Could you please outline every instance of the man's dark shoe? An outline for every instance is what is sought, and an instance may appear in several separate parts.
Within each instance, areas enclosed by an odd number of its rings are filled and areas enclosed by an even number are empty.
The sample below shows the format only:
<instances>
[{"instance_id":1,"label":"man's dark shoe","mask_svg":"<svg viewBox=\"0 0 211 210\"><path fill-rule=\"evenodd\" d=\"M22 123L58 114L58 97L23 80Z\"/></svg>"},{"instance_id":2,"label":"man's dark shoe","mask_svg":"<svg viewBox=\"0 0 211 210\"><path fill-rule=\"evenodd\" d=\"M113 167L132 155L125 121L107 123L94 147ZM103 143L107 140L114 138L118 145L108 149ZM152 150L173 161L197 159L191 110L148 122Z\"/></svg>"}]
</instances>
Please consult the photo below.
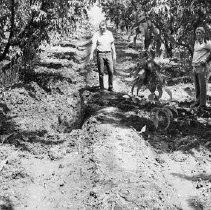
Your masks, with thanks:
<instances>
[{"instance_id":1,"label":"man's dark shoe","mask_svg":"<svg viewBox=\"0 0 211 210\"><path fill-rule=\"evenodd\" d=\"M111 86L110 88L109 86L108 91L113 92L113 88Z\"/></svg>"}]
</instances>

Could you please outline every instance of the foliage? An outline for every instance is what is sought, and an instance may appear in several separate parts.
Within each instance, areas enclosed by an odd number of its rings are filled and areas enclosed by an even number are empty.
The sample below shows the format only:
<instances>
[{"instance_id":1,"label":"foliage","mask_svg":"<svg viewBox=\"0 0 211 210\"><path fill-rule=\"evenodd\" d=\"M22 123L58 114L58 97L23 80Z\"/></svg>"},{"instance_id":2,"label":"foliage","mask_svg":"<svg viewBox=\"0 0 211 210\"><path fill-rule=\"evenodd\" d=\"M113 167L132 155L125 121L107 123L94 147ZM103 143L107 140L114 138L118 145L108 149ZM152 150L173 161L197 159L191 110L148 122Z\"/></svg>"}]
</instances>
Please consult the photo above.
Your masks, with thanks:
<instances>
[{"instance_id":1,"label":"foliage","mask_svg":"<svg viewBox=\"0 0 211 210\"><path fill-rule=\"evenodd\" d=\"M87 18L86 15L87 1L73 0L72 1L68 0L60 1L62 0L54 0L50 1L44 0L2 0L0 3L1 14L0 15L0 62L7 58L8 59L13 56L13 52L17 53L17 52L23 56L24 66L27 66L27 68L32 64L28 65L36 56L39 51L39 47L43 40L49 41L49 31L55 30L60 33L66 30L66 33L68 30L74 31L73 29L74 27L76 31L76 26L78 22L82 19Z\"/></svg>"},{"instance_id":2,"label":"foliage","mask_svg":"<svg viewBox=\"0 0 211 210\"><path fill-rule=\"evenodd\" d=\"M158 41L160 41L164 44L167 51L167 55L171 57L173 48L178 45L185 47L189 52L192 56L195 35L194 32L196 28L201 25L205 27L207 31L206 35L210 36L209 24L211 24L211 16L210 12L211 2L203 0L188 0L156 1L152 0L148 1L133 0L131 1L123 0L119 1L109 2L103 5L104 9L108 15L115 24L122 29L126 28L137 33L143 32L146 39L152 39L153 35ZM155 29L159 31L155 33Z\"/></svg>"},{"instance_id":3,"label":"foliage","mask_svg":"<svg viewBox=\"0 0 211 210\"><path fill-rule=\"evenodd\" d=\"M83 0L85 1L76 0L68 1L54 0L54 2L52 10L52 16L50 28L51 30L60 31L67 34L72 32L76 30L78 26L78 25L83 19L87 19L88 18L87 13L88 5L88 1Z\"/></svg>"}]
</instances>

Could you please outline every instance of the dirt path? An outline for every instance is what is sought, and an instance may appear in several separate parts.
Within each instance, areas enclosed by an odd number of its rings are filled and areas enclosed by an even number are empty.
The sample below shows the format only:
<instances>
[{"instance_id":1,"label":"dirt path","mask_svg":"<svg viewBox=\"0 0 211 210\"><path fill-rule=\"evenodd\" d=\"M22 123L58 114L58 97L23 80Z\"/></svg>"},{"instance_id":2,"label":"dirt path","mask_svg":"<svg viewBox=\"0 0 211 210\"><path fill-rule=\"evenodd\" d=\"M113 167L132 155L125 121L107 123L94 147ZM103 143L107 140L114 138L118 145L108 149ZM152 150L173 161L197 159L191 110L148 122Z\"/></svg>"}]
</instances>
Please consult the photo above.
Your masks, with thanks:
<instances>
[{"instance_id":1,"label":"dirt path","mask_svg":"<svg viewBox=\"0 0 211 210\"><path fill-rule=\"evenodd\" d=\"M211 209L210 202L210 173L211 159L210 150L202 144L193 147L189 150L176 149L189 143L188 139L193 141L194 135L180 136L170 139L167 133L157 133L153 131L153 125L149 118L148 103L147 99L148 91L141 92L142 97L132 100L131 96L125 98L130 92L132 78L129 77L130 68L134 66L137 58L137 51L127 48L124 42L117 42L118 56L114 86L115 93L106 92L102 93L95 88L98 83L98 76L95 64L87 65L81 61L87 56L86 48L74 46L67 41L58 46L46 48L42 55L41 65L37 69L38 77L27 85L22 85L9 89L2 98L2 102L8 109L7 113L2 113L3 123L7 125L7 129L2 130L2 144L0 148L0 163L4 164L0 168L0 209L29 210L47 210L84 209L88 210L101 209L135 209L185 209ZM171 86L174 99L181 102L192 97L185 91L189 84ZM147 125L147 133L140 133L140 129ZM163 95L163 102L169 96ZM107 77L104 85L107 87ZM79 46L81 41L76 40Z\"/></svg>"}]
</instances>

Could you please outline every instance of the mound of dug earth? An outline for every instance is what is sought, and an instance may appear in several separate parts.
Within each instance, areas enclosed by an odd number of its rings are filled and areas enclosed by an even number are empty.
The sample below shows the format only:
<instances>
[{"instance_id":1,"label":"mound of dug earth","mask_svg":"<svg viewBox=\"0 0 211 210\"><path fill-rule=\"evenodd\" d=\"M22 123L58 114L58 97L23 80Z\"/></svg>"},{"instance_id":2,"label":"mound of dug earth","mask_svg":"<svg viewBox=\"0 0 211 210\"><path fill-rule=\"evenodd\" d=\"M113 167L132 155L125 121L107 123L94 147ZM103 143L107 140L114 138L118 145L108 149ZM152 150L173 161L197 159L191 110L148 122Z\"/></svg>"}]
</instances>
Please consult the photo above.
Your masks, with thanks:
<instances>
[{"instance_id":1,"label":"mound of dug earth","mask_svg":"<svg viewBox=\"0 0 211 210\"><path fill-rule=\"evenodd\" d=\"M93 174L90 177L93 187L89 194L90 196L89 203L90 209L146 209L179 209L178 200L173 189L169 186L161 172L161 167L156 160L156 153L151 150L151 149L140 135L132 128L126 127L125 124L120 124L122 113L118 108L108 107L100 110L93 116L87 120L84 124L78 139L78 147L80 152L87 163L87 165L92 165ZM87 170L83 172L86 174Z\"/></svg>"}]
</instances>

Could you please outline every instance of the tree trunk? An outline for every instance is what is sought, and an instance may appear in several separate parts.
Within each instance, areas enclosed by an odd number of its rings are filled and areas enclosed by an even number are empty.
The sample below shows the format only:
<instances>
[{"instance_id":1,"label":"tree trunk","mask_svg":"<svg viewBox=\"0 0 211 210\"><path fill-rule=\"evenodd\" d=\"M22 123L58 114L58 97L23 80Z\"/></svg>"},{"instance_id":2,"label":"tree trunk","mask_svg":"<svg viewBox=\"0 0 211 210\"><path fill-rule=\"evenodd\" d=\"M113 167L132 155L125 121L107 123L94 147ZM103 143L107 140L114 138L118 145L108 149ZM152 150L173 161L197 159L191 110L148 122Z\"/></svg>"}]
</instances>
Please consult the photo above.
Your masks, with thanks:
<instances>
[{"instance_id":1,"label":"tree trunk","mask_svg":"<svg viewBox=\"0 0 211 210\"><path fill-rule=\"evenodd\" d=\"M14 0L11 0L11 4L10 9L11 13L10 24L11 24L10 29L10 33L7 44L6 45L2 54L1 56L0 54L0 62L4 60L6 56L9 51L9 49L11 45L11 41L13 37L14 33L14 28L15 12L15 4Z\"/></svg>"}]
</instances>

